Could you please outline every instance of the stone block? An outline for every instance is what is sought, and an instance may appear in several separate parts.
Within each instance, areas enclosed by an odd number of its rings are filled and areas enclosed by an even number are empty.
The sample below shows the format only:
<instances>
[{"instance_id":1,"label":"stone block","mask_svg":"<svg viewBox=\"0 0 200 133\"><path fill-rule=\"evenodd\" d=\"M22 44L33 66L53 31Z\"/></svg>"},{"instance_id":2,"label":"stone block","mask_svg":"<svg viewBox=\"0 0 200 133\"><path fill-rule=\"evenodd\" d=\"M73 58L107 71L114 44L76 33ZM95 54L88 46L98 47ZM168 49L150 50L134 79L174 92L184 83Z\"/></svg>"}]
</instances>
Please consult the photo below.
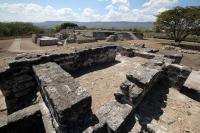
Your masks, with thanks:
<instances>
[{"instance_id":1,"label":"stone block","mask_svg":"<svg viewBox=\"0 0 200 133\"><path fill-rule=\"evenodd\" d=\"M155 57L155 54L144 52L138 51L134 51L135 56L137 56L142 57L147 59L151 59Z\"/></svg>"},{"instance_id":2,"label":"stone block","mask_svg":"<svg viewBox=\"0 0 200 133\"><path fill-rule=\"evenodd\" d=\"M43 38L38 38L37 41L37 45L42 46L46 46L57 45L58 40L59 41L57 38L49 37L45 37Z\"/></svg>"},{"instance_id":3,"label":"stone block","mask_svg":"<svg viewBox=\"0 0 200 133\"><path fill-rule=\"evenodd\" d=\"M57 46L63 46L63 44L60 40L58 43L57 41Z\"/></svg>"},{"instance_id":4,"label":"stone block","mask_svg":"<svg viewBox=\"0 0 200 133\"><path fill-rule=\"evenodd\" d=\"M83 132L86 133L101 133L103 132L108 133L106 132L113 133L111 132L120 133L122 128L122 127L128 119L128 118L132 113L133 107L127 104L125 104L118 102L115 100L111 100L110 102L100 108L96 113L97 118L99 119L99 123L91 127L90 127Z\"/></svg>"},{"instance_id":5,"label":"stone block","mask_svg":"<svg viewBox=\"0 0 200 133\"><path fill-rule=\"evenodd\" d=\"M110 36L106 38L105 42L116 42L117 40L116 35L110 35Z\"/></svg>"},{"instance_id":6,"label":"stone block","mask_svg":"<svg viewBox=\"0 0 200 133\"><path fill-rule=\"evenodd\" d=\"M6 133L17 133L15 132L24 133L28 133L26 132L32 133L36 133L34 132L40 133L44 133L45 131L42 120L40 109L39 109L38 105L34 105L18 111L0 119L0 131Z\"/></svg>"},{"instance_id":7,"label":"stone block","mask_svg":"<svg viewBox=\"0 0 200 133\"><path fill-rule=\"evenodd\" d=\"M173 59L173 63L178 64L180 63L183 56L182 54L168 54L163 56L171 59Z\"/></svg>"},{"instance_id":8,"label":"stone block","mask_svg":"<svg viewBox=\"0 0 200 133\"><path fill-rule=\"evenodd\" d=\"M36 78L41 88L41 93L46 100L45 100L48 105L48 107L58 123L63 126L69 127L73 126L80 117L89 111L90 111L91 105L91 98L90 94L86 91L86 89L79 85L70 74L64 71L60 66L55 63L49 62L49 63L33 66L33 70L35 73Z\"/></svg>"},{"instance_id":9,"label":"stone block","mask_svg":"<svg viewBox=\"0 0 200 133\"><path fill-rule=\"evenodd\" d=\"M139 87L135 84L129 81L130 80L126 80L120 85L120 89L130 101L134 104L142 98L142 95L143 89Z\"/></svg>"},{"instance_id":10,"label":"stone block","mask_svg":"<svg viewBox=\"0 0 200 133\"><path fill-rule=\"evenodd\" d=\"M96 42L98 41L94 38L83 38L81 39L76 39L76 43L80 44L83 43Z\"/></svg>"},{"instance_id":11,"label":"stone block","mask_svg":"<svg viewBox=\"0 0 200 133\"><path fill-rule=\"evenodd\" d=\"M149 85L151 85L158 81L158 80L160 77L162 70L154 69L146 67L140 66L142 67L139 67L135 69L134 70L127 73L126 76L128 80L134 83L139 87L143 89L145 89L149 87Z\"/></svg>"},{"instance_id":12,"label":"stone block","mask_svg":"<svg viewBox=\"0 0 200 133\"><path fill-rule=\"evenodd\" d=\"M190 68L186 66L175 64L171 64L167 66L166 66L164 70L163 80L162 78L161 83L162 81L165 85L166 84L170 85L179 90L180 90L183 85L188 77L192 71L191 68Z\"/></svg>"}]
</instances>

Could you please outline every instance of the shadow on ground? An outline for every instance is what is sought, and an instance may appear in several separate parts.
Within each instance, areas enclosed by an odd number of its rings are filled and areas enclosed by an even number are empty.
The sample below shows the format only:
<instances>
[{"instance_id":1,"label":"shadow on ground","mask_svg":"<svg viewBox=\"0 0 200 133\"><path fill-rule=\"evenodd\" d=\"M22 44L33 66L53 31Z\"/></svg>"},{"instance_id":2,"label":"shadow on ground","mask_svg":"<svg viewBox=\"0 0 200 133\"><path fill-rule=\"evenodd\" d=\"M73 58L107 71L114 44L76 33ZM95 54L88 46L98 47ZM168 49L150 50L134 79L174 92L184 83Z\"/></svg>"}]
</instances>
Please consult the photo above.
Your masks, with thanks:
<instances>
[{"instance_id":1,"label":"shadow on ground","mask_svg":"<svg viewBox=\"0 0 200 133\"><path fill-rule=\"evenodd\" d=\"M157 84L152 87L152 88L143 99L137 107L133 114L130 118L126 123L126 125L122 131L124 132L122 133L135 132L152 132L152 129L147 126L147 125L151 123L153 119L158 120L160 119L160 117L163 113L163 108L165 108L166 107L167 95L169 92L169 86L165 86L161 84L157 83Z\"/></svg>"},{"instance_id":2,"label":"shadow on ground","mask_svg":"<svg viewBox=\"0 0 200 133\"><path fill-rule=\"evenodd\" d=\"M77 78L88 73L100 70L113 66L121 62L119 61L115 61L117 60L111 62L98 65L91 66L86 68L84 68L73 73L71 73L72 77Z\"/></svg>"}]
</instances>

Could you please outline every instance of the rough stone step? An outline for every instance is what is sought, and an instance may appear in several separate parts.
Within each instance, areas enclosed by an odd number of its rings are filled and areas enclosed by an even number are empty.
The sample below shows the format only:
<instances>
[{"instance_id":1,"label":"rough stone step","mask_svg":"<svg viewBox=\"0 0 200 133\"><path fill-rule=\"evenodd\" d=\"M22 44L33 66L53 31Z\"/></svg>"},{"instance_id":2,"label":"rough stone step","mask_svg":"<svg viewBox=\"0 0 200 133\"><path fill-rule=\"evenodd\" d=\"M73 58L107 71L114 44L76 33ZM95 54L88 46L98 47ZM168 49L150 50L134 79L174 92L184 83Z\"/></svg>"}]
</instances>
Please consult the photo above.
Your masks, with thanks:
<instances>
[{"instance_id":1,"label":"rough stone step","mask_svg":"<svg viewBox=\"0 0 200 133\"><path fill-rule=\"evenodd\" d=\"M120 133L123 126L127 120L128 118L132 113L133 107L127 104L118 102L115 100L111 100L110 102L103 106L95 113L98 119L99 119L99 123L98 123L95 125L86 129L84 132L85 133L91 133L102 132L100 133L106 132L104 133L111 132Z\"/></svg>"}]
</instances>

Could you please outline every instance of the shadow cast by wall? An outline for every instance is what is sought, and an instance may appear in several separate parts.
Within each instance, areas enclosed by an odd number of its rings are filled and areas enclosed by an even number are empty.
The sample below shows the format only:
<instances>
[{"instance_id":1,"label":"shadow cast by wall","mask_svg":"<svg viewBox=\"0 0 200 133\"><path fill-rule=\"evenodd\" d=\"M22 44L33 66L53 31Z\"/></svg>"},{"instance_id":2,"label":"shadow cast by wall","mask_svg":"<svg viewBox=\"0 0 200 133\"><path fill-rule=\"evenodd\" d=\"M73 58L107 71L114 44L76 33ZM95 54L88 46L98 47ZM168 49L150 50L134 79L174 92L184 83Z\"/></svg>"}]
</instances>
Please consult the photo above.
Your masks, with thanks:
<instances>
[{"instance_id":1,"label":"shadow cast by wall","mask_svg":"<svg viewBox=\"0 0 200 133\"><path fill-rule=\"evenodd\" d=\"M163 110L162 109L166 107L167 95L169 92L169 86L165 86L159 83L158 83L152 87L152 88L143 99L139 104L133 114L127 122L122 131L124 131L124 133L127 133L131 131L132 130L140 132L146 131L150 130L147 127L147 125L151 123L153 119L158 120L159 120L161 115L163 114ZM135 119L137 118L138 120Z\"/></svg>"},{"instance_id":2,"label":"shadow cast by wall","mask_svg":"<svg viewBox=\"0 0 200 133\"><path fill-rule=\"evenodd\" d=\"M98 65L96 65L85 68L75 71L77 72L69 73L73 76L71 77L77 78L88 73L100 70L113 66L121 62L116 60L111 62L110 62Z\"/></svg>"}]
</instances>

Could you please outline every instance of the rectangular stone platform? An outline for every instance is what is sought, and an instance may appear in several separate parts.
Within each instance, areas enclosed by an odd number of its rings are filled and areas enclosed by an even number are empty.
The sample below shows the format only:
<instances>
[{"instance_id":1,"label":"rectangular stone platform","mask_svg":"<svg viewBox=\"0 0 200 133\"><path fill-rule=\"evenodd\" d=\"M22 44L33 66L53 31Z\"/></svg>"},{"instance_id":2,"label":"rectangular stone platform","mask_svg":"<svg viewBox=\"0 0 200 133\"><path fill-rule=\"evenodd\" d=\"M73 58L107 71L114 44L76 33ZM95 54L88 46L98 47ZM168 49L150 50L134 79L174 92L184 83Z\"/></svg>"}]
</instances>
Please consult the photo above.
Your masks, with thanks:
<instances>
[{"instance_id":1,"label":"rectangular stone platform","mask_svg":"<svg viewBox=\"0 0 200 133\"><path fill-rule=\"evenodd\" d=\"M48 37L44 37L42 38L38 38L37 41L37 45L42 46L48 46L53 45L57 45L58 40L59 42L58 38Z\"/></svg>"},{"instance_id":2,"label":"rectangular stone platform","mask_svg":"<svg viewBox=\"0 0 200 133\"><path fill-rule=\"evenodd\" d=\"M56 120L60 126L68 127L72 127L84 114L91 110L91 96L87 91L87 90L78 84L71 75L63 70L60 66L55 63L51 62L48 63L34 66L33 65L33 70L34 72L39 85L41 88L41 93L45 102L47 105L52 115Z\"/></svg>"}]
</instances>

